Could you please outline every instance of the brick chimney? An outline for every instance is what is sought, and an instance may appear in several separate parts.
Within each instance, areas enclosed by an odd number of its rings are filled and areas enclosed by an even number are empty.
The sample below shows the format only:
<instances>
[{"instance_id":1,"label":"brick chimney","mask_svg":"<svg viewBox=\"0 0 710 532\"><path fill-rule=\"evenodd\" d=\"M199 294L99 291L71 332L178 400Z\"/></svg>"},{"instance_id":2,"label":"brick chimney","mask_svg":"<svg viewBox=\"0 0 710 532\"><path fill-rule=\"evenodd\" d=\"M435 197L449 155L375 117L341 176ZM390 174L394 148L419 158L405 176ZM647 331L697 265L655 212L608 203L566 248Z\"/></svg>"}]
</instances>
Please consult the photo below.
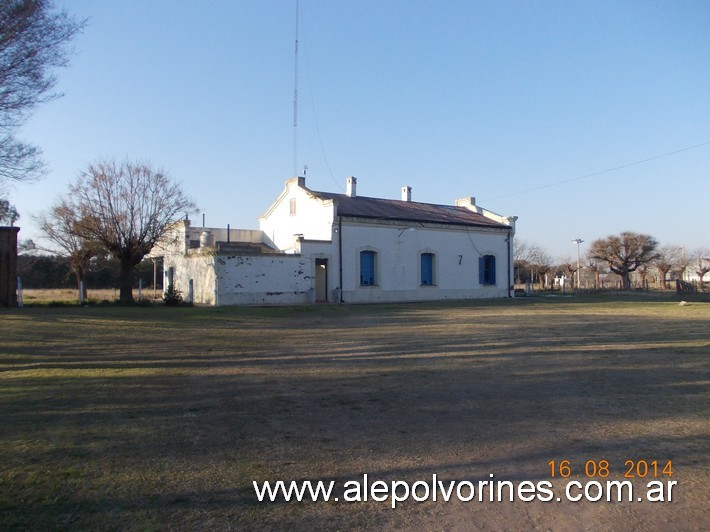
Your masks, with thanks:
<instances>
[{"instance_id":1,"label":"brick chimney","mask_svg":"<svg viewBox=\"0 0 710 532\"><path fill-rule=\"evenodd\" d=\"M401 189L401 200L407 202L411 202L411 194L412 188L409 186L403 186Z\"/></svg>"},{"instance_id":2,"label":"brick chimney","mask_svg":"<svg viewBox=\"0 0 710 532\"><path fill-rule=\"evenodd\" d=\"M354 176L349 176L346 180L346 195L350 197L356 197L356 190L357 180Z\"/></svg>"}]
</instances>

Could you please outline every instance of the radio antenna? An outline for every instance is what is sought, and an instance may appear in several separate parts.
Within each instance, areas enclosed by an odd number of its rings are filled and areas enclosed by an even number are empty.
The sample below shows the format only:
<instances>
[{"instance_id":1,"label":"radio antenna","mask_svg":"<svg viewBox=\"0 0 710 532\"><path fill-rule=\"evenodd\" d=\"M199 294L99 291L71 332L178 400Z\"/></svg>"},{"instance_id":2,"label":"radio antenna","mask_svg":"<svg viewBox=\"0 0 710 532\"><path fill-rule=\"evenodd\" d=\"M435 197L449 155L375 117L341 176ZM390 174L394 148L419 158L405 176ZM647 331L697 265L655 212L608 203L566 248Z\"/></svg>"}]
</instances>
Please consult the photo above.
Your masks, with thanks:
<instances>
[{"instance_id":1,"label":"radio antenna","mask_svg":"<svg viewBox=\"0 0 710 532\"><path fill-rule=\"evenodd\" d=\"M293 177L297 176L298 143L298 133L297 129L298 123L298 52L299 44L298 40L299 32L299 0L296 1L295 41L294 60L294 87L293 110Z\"/></svg>"}]
</instances>

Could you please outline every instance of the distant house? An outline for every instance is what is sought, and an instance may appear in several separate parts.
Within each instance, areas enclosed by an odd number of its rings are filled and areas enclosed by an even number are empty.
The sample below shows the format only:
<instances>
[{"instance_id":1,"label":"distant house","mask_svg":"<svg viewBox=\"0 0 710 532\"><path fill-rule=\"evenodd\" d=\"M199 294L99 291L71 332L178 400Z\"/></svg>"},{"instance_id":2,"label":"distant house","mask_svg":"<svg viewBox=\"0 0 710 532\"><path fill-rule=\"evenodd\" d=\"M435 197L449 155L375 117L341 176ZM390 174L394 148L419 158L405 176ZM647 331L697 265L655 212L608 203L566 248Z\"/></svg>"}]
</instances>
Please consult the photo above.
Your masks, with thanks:
<instances>
[{"instance_id":1,"label":"distant house","mask_svg":"<svg viewBox=\"0 0 710 532\"><path fill-rule=\"evenodd\" d=\"M164 257L165 287L172 283L191 301L210 305L388 302L452 299L513 297L513 265L512 248L516 217L503 217L477 206L473 197L460 199L452 206L411 201L411 187L403 187L401 199L395 200L357 196L357 179L349 176L345 195L307 189L304 176L286 181L284 190L260 219L260 230L234 230L192 227L187 220L175 223L164 241L151 255Z\"/></svg>"}]
</instances>

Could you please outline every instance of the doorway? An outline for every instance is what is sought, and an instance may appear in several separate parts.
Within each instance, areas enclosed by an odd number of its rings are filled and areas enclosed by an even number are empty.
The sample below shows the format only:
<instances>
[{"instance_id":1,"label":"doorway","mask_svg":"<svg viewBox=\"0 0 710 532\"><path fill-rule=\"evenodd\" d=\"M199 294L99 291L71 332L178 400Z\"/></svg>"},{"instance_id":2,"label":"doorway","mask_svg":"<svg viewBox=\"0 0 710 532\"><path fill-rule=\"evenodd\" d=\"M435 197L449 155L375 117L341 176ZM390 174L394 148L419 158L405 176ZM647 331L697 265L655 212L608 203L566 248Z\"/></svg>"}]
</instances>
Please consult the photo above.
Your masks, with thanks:
<instances>
[{"instance_id":1,"label":"doorway","mask_svg":"<svg viewBox=\"0 0 710 532\"><path fill-rule=\"evenodd\" d=\"M327 269L328 259L315 259L316 273L316 284L315 288L316 296L316 303L328 302L328 294Z\"/></svg>"}]
</instances>

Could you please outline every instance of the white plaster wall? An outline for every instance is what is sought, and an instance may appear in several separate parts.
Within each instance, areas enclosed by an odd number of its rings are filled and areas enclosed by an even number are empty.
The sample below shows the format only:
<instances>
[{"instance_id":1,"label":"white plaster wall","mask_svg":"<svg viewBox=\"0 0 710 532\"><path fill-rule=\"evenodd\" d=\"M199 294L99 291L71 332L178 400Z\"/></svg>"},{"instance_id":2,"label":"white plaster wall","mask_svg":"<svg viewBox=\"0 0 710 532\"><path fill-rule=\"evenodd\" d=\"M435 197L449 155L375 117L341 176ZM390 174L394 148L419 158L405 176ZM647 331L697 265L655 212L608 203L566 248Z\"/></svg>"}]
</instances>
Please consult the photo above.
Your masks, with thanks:
<instances>
[{"instance_id":1,"label":"white plaster wall","mask_svg":"<svg viewBox=\"0 0 710 532\"><path fill-rule=\"evenodd\" d=\"M315 263L316 259L327 259L327 300L330 304L339 302L339 291L340 287L339 270L339 259L336 234L336 238L332 241L303 241L300 246L301 254L304 259L310 262L311 266L315 273ZM315 290L315 279L313 286Z\"/></svg>"},{"instance_id":2,"label":"white plaster wall","mask_svg":"<svg viewBox=\"0 0 710 532\"><path fill-rule=\"evenodd\" d=\"M189 281L193 280L193 303L215 305L215 279L214 256L208 253L197 253L187 256L180 254L169 254L164 257L164 268L165 276L164 285L167 290L167 272L169 267L174 267L174 282L177 289L181 291L184 299L188 302L189 290Z\"/></svg>"},{"instance_id":3,"label":"white plaster wall","mask_svg":"<svg viewBox=\"0 0 710 532\"><path fill-rule=\"evenodd\" d=\"M332 225L334 217L334 206L329 202L323 202L315 198L304 188L298 186L297 180L289 180L284 192L266 214L260 218L260 228L268 239L273 242L278 249L293 252L295 239L294 235L301 234L305 239L314 240L332 240ZM291 216L291 198L296 200L296 214Z\"/></svg>"},{"instance_id":4,"label":"white plaster wall","mask_svg":"<svg viewBox=\"0 0 710 532\"><path fill-rule=\"evenodd\" d=\"M229 242L236 242L261 243L263 240L263 233L259 230L237 229L229 229ZM208 228L208 230L212 232L215 242L226 242L228 239L227 228Z\"/></svg>"},{"instance_id":5,"label":"white plaster wall","mask_svg":"<svg viewBox=\"0 0 710 532\"><path fill-rule=\"evenodd\" d=\"M203 233L208 233L210 237L207 247L213 246L218 242L227 242L227 240L233 243L238 242L253 243L251 244L267 243L261 230L235 229L230 229L228 234L227 228L201 227L189 227L186 234L185 241L196 240L201 240ZM202 248L202 241L200 245Z\"/></svg>"},{"instance_id":6,"label":"white plaster wall","mask_svg":"<svg viewBox=\"0 0 710 532\"><path fill-rule=\"evenodd\" d=\"M507 230L493 232L471 228L415 227L412 232L406 224L384 227L358 223L344 223L342 232L343 240L343 297L346 302L402 301L444 299L508 297L508 255ZM369 248L377 252L376 276L377 286L359 286L359 251ZM496 286L479 285L479 256L493 254L496 258ZM420 256L422 252L434 253L434 286L420 286Z\"/></svg>"},{"instance_id":7,"label":"white plaster wall","mask_svg":"<svg viewBox=\"0 0 710 532\"><path fill-rule=\"evenodd\" d=\"M172 224L146 257L152 258L177 254L181 254L185 253L189 246L190 232L189 221L180 220Z\"/></svg>"},{"instance_id":8,"label":"white plaster wall","mask_svg":"<svg viewBox=\"0 0 710 532\"><path fill-rule=\"evenodd\" d=\"M271 230L276 242L287 250L287 254L213 256L210 249L191 250L187 256L183 254L182 238L174 239L175 245L165 253L165 269L174 266L176 286L188 297L189 279L193 280L194 302L206 304L303 304L315 301L315 261L319 258L328 260L328 301L337 302L340 287L345 302L410 301L422 300L507 297L509 283L507 230L482 229L379 221L371 223L343 218L342 233L333 232L332 205L324 205L310 196L305 189L292 182L280 199L261 221L263 229ZM377 286L359 286L359 251L369 248L377 252ZM479 285L479 257L490 253L496 257L496 286ZM424 252L434 253L434 286L420 286L420 254ZM262 234L258 231L244 231L239 240L255 241ZM290 216L290 197L297 198L297 216ZM342 235L342 288L339 241ZM302 233L307 240L295 241L295 233ZM186 236L184 225L175 232ZM266 242L270 234L261 237Z\"/></svg>"},{"instance_id":9,"label":"white plaster wall","mask_svg":"<svg viewBox=\"0 0 710 532\"><path fill-rule=\"evenodd\" d=\"M314 301L315 265L309 258L296 255L275 255L232 256L220 255L215 258L215 268L217 276L218 305L257 304L306 304Z\"/></svg>"}]
</instances>

